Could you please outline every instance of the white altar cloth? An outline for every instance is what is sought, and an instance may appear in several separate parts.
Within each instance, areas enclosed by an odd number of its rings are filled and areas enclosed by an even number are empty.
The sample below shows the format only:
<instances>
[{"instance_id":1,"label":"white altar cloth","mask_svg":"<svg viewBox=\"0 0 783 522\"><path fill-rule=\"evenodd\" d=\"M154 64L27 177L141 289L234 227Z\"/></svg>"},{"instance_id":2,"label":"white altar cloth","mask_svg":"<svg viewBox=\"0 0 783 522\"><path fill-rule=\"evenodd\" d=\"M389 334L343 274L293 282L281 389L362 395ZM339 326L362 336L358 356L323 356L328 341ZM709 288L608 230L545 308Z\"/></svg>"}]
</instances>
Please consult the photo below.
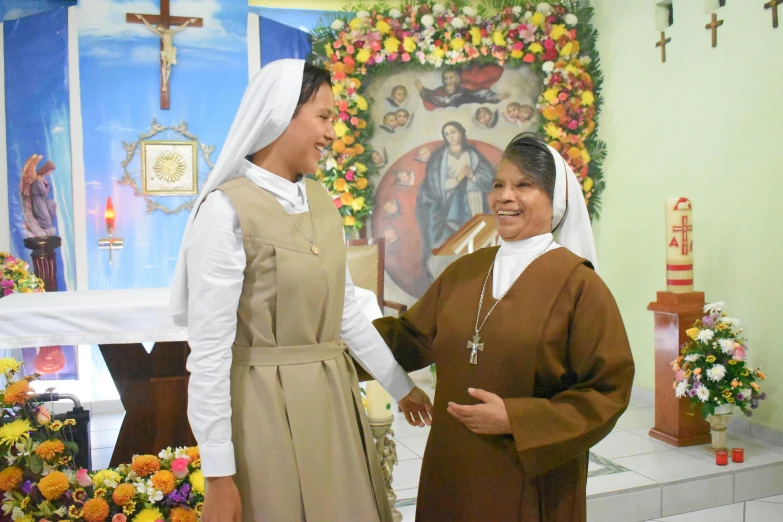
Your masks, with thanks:
<instances>
[{"instance_id":1,"label":"white altar cloth","mask_svg":"<svg viewBox=\"0 0 783 522\"><path fill-rule=\"evenodd\" d=\"M168 310L170 290L166 289L141 289L55 292L47 293L15 294L0 299L0 348L4 349L61 345L96 344L127 344L147 342L187 341L187 328L176 326ZM356 287L355 291L360 310L372 320L382 316L375 293Z\"/></svg>"}]
</instances>

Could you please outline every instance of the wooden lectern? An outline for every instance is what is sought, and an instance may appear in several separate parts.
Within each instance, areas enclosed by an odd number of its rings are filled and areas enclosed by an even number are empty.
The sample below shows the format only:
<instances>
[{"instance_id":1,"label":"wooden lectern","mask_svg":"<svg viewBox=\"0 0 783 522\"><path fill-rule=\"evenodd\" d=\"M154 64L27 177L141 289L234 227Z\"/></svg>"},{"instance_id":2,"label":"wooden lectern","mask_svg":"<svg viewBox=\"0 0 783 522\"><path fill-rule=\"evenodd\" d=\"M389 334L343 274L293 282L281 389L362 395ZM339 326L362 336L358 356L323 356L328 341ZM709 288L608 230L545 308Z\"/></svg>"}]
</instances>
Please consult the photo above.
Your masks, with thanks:
<instances>
[{"instance_id":1,"label":"wooden lectern","mask_svg":"<svg viewBox=\"0 0 783 522\"><path fill-rule=\"evenodd\" d=\"M432 249L432 256L459 255L473 252L474 250L490 246L494 246L498 244L498 236L494 216L491 214L478 214L469 220L439 247Z\"/></svg>"}]
</instances>

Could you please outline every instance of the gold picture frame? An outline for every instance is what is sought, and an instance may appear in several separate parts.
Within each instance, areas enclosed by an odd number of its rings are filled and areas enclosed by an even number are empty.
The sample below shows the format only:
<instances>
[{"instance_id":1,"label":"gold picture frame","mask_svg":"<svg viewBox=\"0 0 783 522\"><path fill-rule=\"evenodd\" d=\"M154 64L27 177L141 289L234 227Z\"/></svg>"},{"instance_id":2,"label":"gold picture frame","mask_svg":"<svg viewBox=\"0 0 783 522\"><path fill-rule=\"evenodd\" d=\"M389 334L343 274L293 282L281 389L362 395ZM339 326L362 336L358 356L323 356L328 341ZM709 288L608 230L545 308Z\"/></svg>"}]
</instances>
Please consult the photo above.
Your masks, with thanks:
<instances>
[{"instance_id":1,"label":"gold picture frame","mask_svg":"<svg viewBox=\"0 0 783 522\"><path fill-rule=\"evenodd\" d=\"M142 194L146 196L185 196L198 194L198 150L196 141L183 140L177 141L163 141L149 140L141 142L141 162Z\"/></svg>"}]
</instances>

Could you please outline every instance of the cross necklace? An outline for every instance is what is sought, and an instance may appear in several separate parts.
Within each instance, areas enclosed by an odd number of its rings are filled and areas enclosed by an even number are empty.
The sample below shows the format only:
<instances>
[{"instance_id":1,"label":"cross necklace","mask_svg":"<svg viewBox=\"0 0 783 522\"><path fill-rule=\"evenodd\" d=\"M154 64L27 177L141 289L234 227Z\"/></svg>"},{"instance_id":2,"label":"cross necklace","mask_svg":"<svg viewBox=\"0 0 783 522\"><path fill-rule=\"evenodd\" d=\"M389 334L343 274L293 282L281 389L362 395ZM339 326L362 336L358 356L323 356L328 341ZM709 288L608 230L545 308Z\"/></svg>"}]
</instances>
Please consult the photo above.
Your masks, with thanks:
<instances>
[{"instance_id":1,"label":"cross necklace","mask_svg":"<svg viewBox=\"0 0 783 522\"><path fill-rule=\"evenodd\" d=\"M484 351L484 343L481 341L479 332L483 327L490 315L499 303L513 286L516 281L524 272L524 270L515 278L506 290L495 302L479 325L480 317L487 285L495 264L495 260L493 260L485 280L480 297L475 326L473 339L467 342L467 349L471 350L469 364L478 365L478 351ZM554 242L553 239L528 265L528 266L546 252Z\"/></svg>"}]
</instances>

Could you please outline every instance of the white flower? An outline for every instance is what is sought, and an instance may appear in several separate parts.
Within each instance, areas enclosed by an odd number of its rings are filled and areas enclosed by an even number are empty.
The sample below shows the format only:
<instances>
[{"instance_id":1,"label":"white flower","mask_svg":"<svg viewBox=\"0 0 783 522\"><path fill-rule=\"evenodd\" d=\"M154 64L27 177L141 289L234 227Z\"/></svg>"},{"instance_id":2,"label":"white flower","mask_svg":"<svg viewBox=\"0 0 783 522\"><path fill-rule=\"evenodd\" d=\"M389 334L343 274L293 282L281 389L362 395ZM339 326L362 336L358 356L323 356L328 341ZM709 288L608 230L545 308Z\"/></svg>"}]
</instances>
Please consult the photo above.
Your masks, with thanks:
<instances>
[{"instance_id":1,"label":"white flower","mask_svg":"<svg viewBox=\"0 0 783 522\"><path fill-rule=\"evenodd\" d=\"M25 517L25 513L24 512L20 507L15 507L12 512L11 518L15 521Z\"/></svg>"},{"instance_id":2,"label":"white flower","mask_svg":"<svg viewBox=\"0 0 783 522\"><path fill-rule=\"evenodd\" d=\"M704 313L711 314L718 314L723 311L725 307L725 303L721 301L717 302L711 303L705 305L703 309Z\"/></svg>"},{"instance_id":3,"label":"white flower","mask_svg":"<svg viewBox=\"0 0 783 522\"><path fill-rule=\"evenodd\" d=\"M331 28L334 30L339 30L343 28L345 24L344 20L339 19L335 19L331 24Z\"/></svg>"},{"instance_id":4,"label":"white flower","mask_svg":"<svg viewBox=\"0 0 783 522\"><path fill-rule=\"evenodd\" d=\"M591 62L592 61L590 57L585 55L586 56L584 56L580 58L580 63L581 61L582 65L589 65Z\"/></svg>"},{"instance_id":5,"label":"white flower","mask_svg":"<svg viewBox=\"0 0 783 522\"><path fill-rule=\"evenodd\" d=\"M727 324L731 326L739 326L740 322L739 320L735 318L725 317L720 317L718 320L719 323L722 323Z\"/></svg>"},{"instance_id":6,"label":"white flower","mask_svg":"<svg viewBox=\"0 0 783 522\"><path fill-rule=\"evenodd\" d=\"M465 15L469 17L471 17L475 16L476 12L476 11L473 7L467 6L462 9L462 10Z\"/></svg>"},{"instance_id":7,"label":"white flower","mask_svg":"<svg viewBox=\"0 0 783 522\"><path fill-rule=\"evenodd\" d=\"M680 381L676 386L675 390L675 394L677 398L680 398L686 395L688 391L689 387L689 385L687 381Z\"/></svg>"},{"instance_id":8,"label":"white flower","mask_svg":"<svg viewBox=\"0 0 783 522\"><path fill-rule=\"evenodd\" d=\"M66 517L67 511L67 510L66 506L62 506L55 511L54 510L54 514L62 518Z\"/></svg>"},{"instance_id":9,"label":"white flower","mask_svg":"<svg viewBox=\"0 0 783 522\"><path fill-rule=\"evenodd\" d=\"M572 26L576 25L578 23L578 19L575 14L568 13L564 18L565 21L567 25Z\"/></svg>"},{"instance_id":10,"label":"white flower","mask_svg":"<svg viewBox=\"0 0 783 522\"><path fill-rule=\"evenodd\" d=\"M512 12L517 15L521 13L522 9L522 7L517 5L512 8Z\"/></svg>"},{"instance_id":11,"label":"white flower","mask_svg":"<svg viewBox=\"0 0 783 522\"><path fill-rule=\"evenodd\" d=\"M688 362L694 362L701 358L703 356L700 354L692 354L685 356L684 360Z\"/></svg>"},{"instance_id":12,"label":"white flower","mask_svg":"<svg viewBox=\"0 0 783 522\"><path fill-rule=\"evenodd\" d=\"M165 449L160 451L158 455L158 456L161 460L165 460L169 461L174 459L174 455L170 447L168 447Z\"/></svg>"},{"instance_id":13,"label":"white flower","mask_svg":"<svg viewBox=\"0 0 783 522\"><path fill-rule=\"evenodd\" d=\"M723 379L726 374L726 369L723 365L719 364L715 364L713 367L707 370L707 376L709 380L717 382Z\"/></svg>"},{"instance_id":14,"label":"white flower","mask_svg":"<svg viewBox=\"0 0 783 522\"><path fill-rule=\"evenodd\" d=\"M531 11L526 11L525 15L524 16L525 19L529 19L532 18L533 14ZM519 9L519 12L521 12L521 6Z\"/></svg>"},{"instance_id":15,"label":"white flower","mask_svg":"<svg viewBox=\"0 0 783 522\"><path fill-rule=\"evenodd\" d=\"M174 452L174 457L175 459L182 458L186 458L190 459L186 453L186 447L177 447Z\"/></svg>"},{"instance_id":16,"label":"white flower","mask_svg":"<svg viewBox=\"0 0 783 522\"><path fill-rule=\"evenodd\" d=\"M433 26L435 20L434 19L432 15L427 14L421 17L421 22L424 27L428 28Z\"/></svg>"},{"instance_id":17,"label":"white flower","mask_svg":"<svg viewBox=\"0 0 783 522\"><path fill-rule=\"evenodd\" d=\"M365 19L369 18L370 14L368 11L364 10L361 10L356 13L356 17L361 19Z\"/></svg>"},{"instance_id":18,"label":"white flower","mask_svg":"<svg viewBox=\"0 0 783 522\"><path fill-rule=\"evenodd\" d=\"M537 5L536 10L541 13L547 16L552 13L552 7L549 3L542 2Z\"/></svg>"},{"instance_id":19,"label":"white flower","mask_svg":"<svg viewBox=\"0 0 783 522\"><path fill-rule=\"evenodd\" d=\"M547 74L551 73L553 71L555 64L551 61L547 61L549 62L545 62L542 66L542 70Z\"/></svg>"},{"instance_id":20,"label":"white flower","mask_svg":"<svg viewBox=\"0 0 783 522\"><path fill-rule=\"evenodd\" d=\"M710 395L709 389L705 386L701 386L697 389L696 393L696 397L703 402L705 402L709 399Z\"/></svg>"},{"instance_id":21,"label":"white flower","mask_svg":"<svg viewBox=\"0 0 783 522\"><path fill-rule=\"evenodd\" d=\"M156 490L152 483L152 480L148 480L146 483L142 480L135 483L137 492L148 497L150 503L158 502L163 499L163 495L162 491Z\"/></svg>"},{"instance_id":22,"label":"white flower","mask_svg":"<svg viewBox=\"0 0 783 522\"><path fill-rule=\"evenodd\" d=\"M437 3L432 6L432 10L434 14L439 14L445 11L445 9L446 9L444 5L439 3Z\"/></svg>"},{"instance_id":23,"label":"white flower","mask_svg":"<svg viewBox=\"0 0 783 522\"><path fill-rule=\"evenodd\" d=\"M710 330L706 330L704 329L699 331L697 338L700 341L705 343L713 339L714 335L714 331Z\"/></svg>"},{"instance_id":24,"label":"white flower","mask_svg":"<svg viewBox=\"0 0 783 522\"><path fill-rule=\"evenodd\" d=\"M718 342L723 353L728 355L733 354L734 350L734 342L729 339L720 339Z\"/></svg>"},{"instance_id":25,"label":"white flower","mask_svg":"<svg viewBox=\"0 0 783 522\"><path fill-rule=\"evenodd\" d=\"M396 8L392 8L389 12L389 16L395 19L399 18L402 16L402 12L398 9Z\"/></svg>"},{"instance_id":26,"label":"white flower","mask_svg":"<svg viewBox=\"0 0 783 522\"><path fill-rule=\"evenodd\" d=\"M457 29L461 28L465 26L465 22L459 17L454 17L450 22L452 26L453 27Z\"/></svg>"}]
</instances>

